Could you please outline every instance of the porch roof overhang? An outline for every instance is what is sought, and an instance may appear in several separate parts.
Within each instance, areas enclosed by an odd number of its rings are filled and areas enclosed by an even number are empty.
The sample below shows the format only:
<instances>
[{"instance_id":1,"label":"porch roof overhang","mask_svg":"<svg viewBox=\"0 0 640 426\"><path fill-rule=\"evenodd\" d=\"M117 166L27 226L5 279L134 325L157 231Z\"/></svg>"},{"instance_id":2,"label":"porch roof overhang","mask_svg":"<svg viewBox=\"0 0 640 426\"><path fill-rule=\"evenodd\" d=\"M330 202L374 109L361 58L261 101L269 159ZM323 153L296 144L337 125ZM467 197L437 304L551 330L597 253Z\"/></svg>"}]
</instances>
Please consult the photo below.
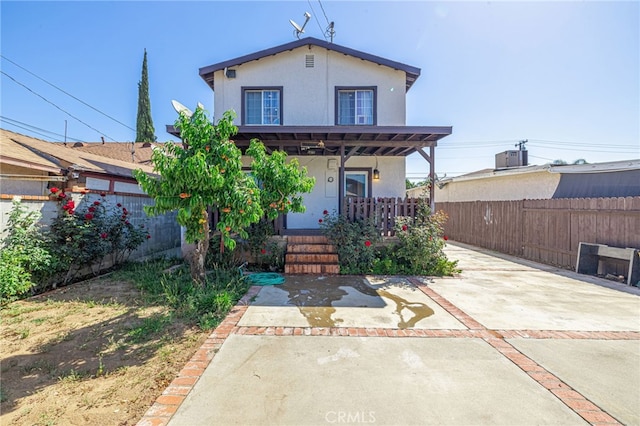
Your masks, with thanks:
<instances>
[{"instance_id":1,"label":"porch roof overhang","mask_svg":"<svg viewBox=\"0 0 640 426\"><path fill-rule=\"evenodd\" d=\"M406 156L426 147L436 147L439 140L451 134L452 130L451 126L238 126L238 132L233 138L236 145L244 151L252 139L260 139L269 150L282 150L290 155L339 155L342 147L351 155ZM179 138L179 133L174 127L167 125L167 132Z\"/></svg>"}]
</instances>

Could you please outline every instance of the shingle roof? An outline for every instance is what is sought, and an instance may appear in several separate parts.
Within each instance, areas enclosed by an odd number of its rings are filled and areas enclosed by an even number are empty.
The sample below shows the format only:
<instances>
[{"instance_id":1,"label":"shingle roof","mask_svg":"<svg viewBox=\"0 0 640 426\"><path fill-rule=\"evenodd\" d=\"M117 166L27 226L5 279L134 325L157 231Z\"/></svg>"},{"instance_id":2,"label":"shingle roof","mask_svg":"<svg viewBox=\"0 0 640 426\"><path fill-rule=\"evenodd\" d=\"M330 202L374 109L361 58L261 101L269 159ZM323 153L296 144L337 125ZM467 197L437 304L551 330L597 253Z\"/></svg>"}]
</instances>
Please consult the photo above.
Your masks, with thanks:
<instances>
[{"instance_id":1,"label":"shingle roof","mask_svg":"<svg viewBox=\"0 0 640 426\"><path fill-rule=\"evenodd\" d=\"M53 143L27 136L4 129L0 129L0 159L14 164L19 163L25 167L46 167L48 172L59 173L71 167L80 170L126 177L132 177L132 170L141 169L148 173L153 173L153 168L145 164L127 162L75 149L69 144L65 146L59 143Z\"/></svg>"},{"instance_id":2,"label":"shingle roof","mask_svg":"<svg viewBox=\"0 0 640 426\"><path fill-rule=\"evenodd\" d=\"M130 163L146 164L150 164L151 157L154 146L161 146L161 144L155 143L129 142L105 142L68 143L65 145L59 142L55 144L71 147L74 150L102 156Z\"/></svg>"},{"instance_id":3,"label":"shingle roof","mask_svg":"<svg viewBox=\"0 0 640 426\"><path fill-rule=\"evenodd\" d=\"M368 61L406 72L406 90L408 91L420 74L420 68L415 67L366 53L311 37L307 37L299 40L253 53L200 68L199 74L212 89L214 89L214 72L272 55L291 50L304 46L313 45Z\"/></svg>"}]
</instances>

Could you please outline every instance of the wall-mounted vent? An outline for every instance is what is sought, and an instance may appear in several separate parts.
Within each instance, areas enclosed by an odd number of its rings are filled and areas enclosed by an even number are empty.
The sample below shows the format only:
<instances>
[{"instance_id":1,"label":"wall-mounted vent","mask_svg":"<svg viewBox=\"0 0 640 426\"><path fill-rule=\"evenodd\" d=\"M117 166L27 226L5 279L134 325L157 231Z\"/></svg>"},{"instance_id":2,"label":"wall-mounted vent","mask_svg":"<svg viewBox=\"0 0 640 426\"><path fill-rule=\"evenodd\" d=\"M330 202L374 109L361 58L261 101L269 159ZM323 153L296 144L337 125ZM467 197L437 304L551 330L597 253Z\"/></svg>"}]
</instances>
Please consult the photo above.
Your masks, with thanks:
<instances>
[{"instance_id":1,"label":"wall-mounted vent","mask_svg":"<svg viewBox=\"0 0 640 426\"><path fill-rule=\"evenodd\" d=\"M314 55L310 54L312 55L305 55L305 67L308 68L314 68Z\"/></svg>"}]
</instances>

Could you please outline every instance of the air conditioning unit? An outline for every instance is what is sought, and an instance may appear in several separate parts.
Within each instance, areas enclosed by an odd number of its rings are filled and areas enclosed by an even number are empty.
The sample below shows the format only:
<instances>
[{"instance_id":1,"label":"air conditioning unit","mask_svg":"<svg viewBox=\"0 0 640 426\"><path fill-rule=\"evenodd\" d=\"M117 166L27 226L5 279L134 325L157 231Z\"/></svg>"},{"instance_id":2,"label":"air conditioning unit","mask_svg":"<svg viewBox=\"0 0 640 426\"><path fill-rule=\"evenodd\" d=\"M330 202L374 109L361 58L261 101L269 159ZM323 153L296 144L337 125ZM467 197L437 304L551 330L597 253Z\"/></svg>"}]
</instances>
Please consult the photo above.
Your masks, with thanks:
<instances>
[{"instance_id":1,"label":"air conditioning unit","mask_svg":"<svg viewBox=\"0 0 640 426\"><path fill-rule=\"evenodd\" d=\"M523 160L522 151L516 150L512 150L510 151L506 151L495 155L495 169L523 166Z\"/></svg>"}]
</instances>

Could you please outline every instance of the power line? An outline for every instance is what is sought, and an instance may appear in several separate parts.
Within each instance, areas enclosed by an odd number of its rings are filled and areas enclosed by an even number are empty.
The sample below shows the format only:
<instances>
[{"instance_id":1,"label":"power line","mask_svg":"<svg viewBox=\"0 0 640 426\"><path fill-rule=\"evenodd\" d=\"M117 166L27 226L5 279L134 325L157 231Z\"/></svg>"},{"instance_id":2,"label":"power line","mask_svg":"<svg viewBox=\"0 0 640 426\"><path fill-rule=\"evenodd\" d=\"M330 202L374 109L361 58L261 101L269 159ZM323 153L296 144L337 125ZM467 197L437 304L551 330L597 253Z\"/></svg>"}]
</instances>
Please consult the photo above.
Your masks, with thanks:
<instances>
[{"instance_id":1,"label":"power line","mask_svg":"<svg viewBox=\"0 0 640 426\"><path fill-rule=\"evenodd\" d=\"M92 106L80 99L69 93L57 86L32 72L11 60L0 53L0 57L20 68L30 74L44 82L88 107L108 118L135 132L136 130L129 126L116 119Z\"/></svg>"},{"instance_id":2,"label":"power line","mask_svg":"<svg viewBox=\"0 0 640 426\"><path fill-rule=\"evenodd\" d=\"M314 17L317 23L321 33L323 34L323 38L324 36L324 30L323 30L313 7L310 0L308 0L308 3L312 11ZM325 39L326 41L326 36Z\"/></svg>"},{"instance_id":3,"label":"power line","mask_svg":"<svg viewBox=\"0 0 640 426\"><path fill-rule=\"evenodd\" d=\"M46 137L51 137L38 132L37 131L44 132L61 137L65 138L65 135L31 125L5 116L0 115L0 120L12 125L28 130ZM83 142L79 139L73 138L68 136L66 136L67 139L78 142ZM26 126L31 129L28 129L23 127L17 126L19 125ZM29 130L34 129L36 130Z\"/></svg>"},{"instance_id":4,"label":"power line","mask_svg":"<svg viewBox=\"0 0 640 426\"><path fill-rule=\"evenodd\" d=\"M329 21L326 13L322 4L320 0L318 0L318 4L319 3L323 13L328 25L330 25L330 21Z\"/></svg>"},{"instance_id":5,"label":"power line","mask_svg":"<svg viewBox=\"0 0 640 426\"><path fill-rule=\"evenodd\" d=\"M4 71L0 70L0 74L1 73L9 78L13 81L18 84L45 101L58 109L81 123L100 134L115 142L116 140L107 135L103 132L101 132L70 113L31 89L27 86L21 83L11 76Z\"/></svg>"},{"instance_id":6,"label":"power line","mask_svg":"<svg viewBox=\"0 0 640 426\"><path fill-rule=\"evenodd\" d=\"M62 141L58 139L52 138L49 136L44 134L27 128L16 124L10 123L7 122L8 125L16 127L21 129L26 130L32 133L33 133L52 139L57 142L62 142Z\"/></svg>"}]
</instances>

